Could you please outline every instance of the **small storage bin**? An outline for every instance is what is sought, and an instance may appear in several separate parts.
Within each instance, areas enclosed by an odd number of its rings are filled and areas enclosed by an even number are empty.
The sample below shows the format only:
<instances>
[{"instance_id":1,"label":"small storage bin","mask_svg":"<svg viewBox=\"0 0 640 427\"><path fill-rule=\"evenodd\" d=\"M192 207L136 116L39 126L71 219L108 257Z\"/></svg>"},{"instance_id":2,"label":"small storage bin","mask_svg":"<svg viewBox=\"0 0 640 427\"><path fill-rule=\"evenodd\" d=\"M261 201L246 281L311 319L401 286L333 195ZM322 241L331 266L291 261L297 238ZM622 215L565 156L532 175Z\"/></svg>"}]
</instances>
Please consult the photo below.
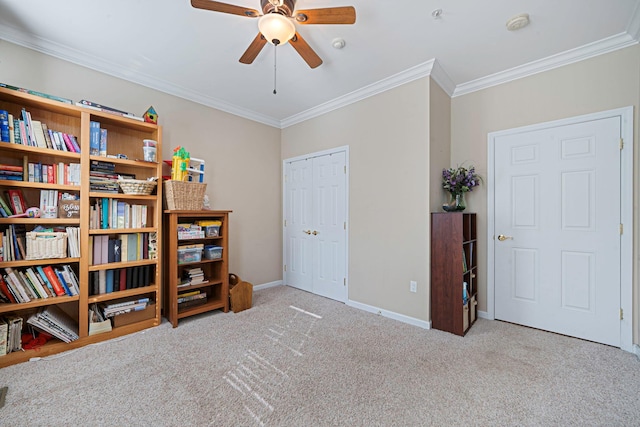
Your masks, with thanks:
<instances>
[{"instance_id":1,"label":"small storage bin","mask_svg":"<svg viewBox=\"0 0 640 427\"><path fill-rule=\"evenodd\" d=\"M178 249L178 264L182 264L196 262L201 262L202 250L199 248L189 248L187 249Z\"/></svg>"},{"instance_id":2,"label":"small storage bin","mask_svg":"<svg viewBox=\"0 0 640 427\"><path fill-rule=\"evenodd\" d=\"M206 237L217 237L221 234L219 234L220 226L205 226L204 228Z\"/></svg>"},{"instance_id":3,"label":"small storage bin","mask_svg":"<svg viewBox=\"0 0 640 427\"><path fill-rule=\"evenodd\" d=\"M204 258L208 260L218 259L222 258L222 250L223 248L219 246L207 245L204 249Z\"/></svg>"},{"instance_id":4,"label":"small storage bin","mask_svg":"<svg viewBox=\"0 0 640 427\"><path fill-rule=\"evenodd\" d=\"M56 258L67 258L67 234L64 232L26 232L26 259L30 260Z\"/></svg>"}]
</instances>

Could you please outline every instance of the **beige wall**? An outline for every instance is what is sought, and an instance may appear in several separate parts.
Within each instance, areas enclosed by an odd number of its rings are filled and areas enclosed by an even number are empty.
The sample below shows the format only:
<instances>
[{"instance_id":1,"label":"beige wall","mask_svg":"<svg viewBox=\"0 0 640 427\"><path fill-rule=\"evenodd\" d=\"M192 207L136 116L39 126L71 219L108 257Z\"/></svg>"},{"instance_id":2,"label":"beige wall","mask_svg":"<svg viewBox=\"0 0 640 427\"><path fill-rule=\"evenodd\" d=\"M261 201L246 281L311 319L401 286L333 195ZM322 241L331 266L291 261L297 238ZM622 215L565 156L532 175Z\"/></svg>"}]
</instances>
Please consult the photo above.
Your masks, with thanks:
<instances>
[{"instance_id":1,"label":"beige wall","mask_svg":"<svg viewBox=\"0 0 640 427\"><path fill-rule=\"evenodd\" d=\"M452 163L473 162L482 176L487 177L487 137L490 132L634 105L634 132L635 146L634 171L638 166L638 109L640 102L640 45L635 46L535 75L452 99ZM487 197L486 186L480 186L477 190L467 196L467 203L479 214L478 221L479 246L486 249L487 213ZM486 310L486 271L479 270L479 310ZM634 293L636 300L634 306L635 324L634 342L638 344L638 291L637 268L634 267ZM634 182L635 186L634 218L637 218L638 187L636 178ZM638 255L638 234L636 229L634 236L634 261ZM486 265L486 252L479 251L479 266Z\"/></svg>"},{"instance_id":2,"label":"beige wall","mask_svg":"<svg viewBox=\"0 0 640 427\"><path fill-rule=\"evenodd\" d=\"M429 149L428 144L429 78L423 78L282 130L282 159L346 145L350 146L349 233L349 299L361 303L428 321L428 274L427 261L429 210ZM418 282L418 293L409 293L409 283L412 279Z\"/></svg>"},{"instance_id":3,"label":"beige wall","mask_svg":"<svg viewBox=\"0 0 640 427\"><path fill-rule=\"evenodd\" d=\"M430 107L429 111L430 115L430 136L429 140L430 160L430 170L429 174L430 178L430 192L429 203L431 212L437 212L442 211L442 205L447 199L446 193L442 188L442 169L456 165L451 164L451 99L443 89L434 81L430 79L430 96L429 101Z\"/></svg>"},{"instance_id":4,"label":"beige wall","mask_svg":"<svg viewBox=\"0 0 640 427\"><path fill-rule=\"evenodd\" d=\"M163 159L170 159L173 148L183 146L195 157L206 159L208 192L213 208L234 210L230 217L230 270L249 282L260 284L281 280L282 257L280 179L280 130L210 108L142 86L128 82L0 40L0 81L10 84L77 100L86 99L141 115L152 104L159 115L159 122L163 127Z\"/></svg>"}]
</instances>

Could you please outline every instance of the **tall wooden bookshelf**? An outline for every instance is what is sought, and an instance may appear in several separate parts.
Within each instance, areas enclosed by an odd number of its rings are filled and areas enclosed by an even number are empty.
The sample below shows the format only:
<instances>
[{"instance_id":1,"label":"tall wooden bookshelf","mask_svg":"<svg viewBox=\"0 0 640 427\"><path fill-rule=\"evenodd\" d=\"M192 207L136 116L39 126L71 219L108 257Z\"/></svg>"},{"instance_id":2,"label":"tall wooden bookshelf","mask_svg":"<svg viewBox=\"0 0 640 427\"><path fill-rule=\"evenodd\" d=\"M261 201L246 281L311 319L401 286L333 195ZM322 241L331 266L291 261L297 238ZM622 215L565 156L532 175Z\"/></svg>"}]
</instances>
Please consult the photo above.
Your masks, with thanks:
<instances>
[{"instance_id":1,"label":"tall wooden bookshelf","mask_svg":"<svg viewBox=\"0 0 640 427\"><path fill-rule=\"evenodd\" d=\"M165 304L164 311L166 317L172 323L173 327L177 327L179 319L218 309L228 312L229 308L229 278L228 267L229 251L228 247L229 225L228 219L230 211L218 210L187 211L183 210L165 210L165 219L164 223L166 243L164 257ZM178 224L195 223L202 220L211 220L220 221L221 225L217 236L206 236L202 238L179 238L178 231ZM221 247L221 257L213 259L207 259L202 256L197 260L186 262L181 261L178 250L179 246L186 246L200 244ZM204 275L205 283L180 286L186 269L202 268ZM206 294L206 300L201 303L182 308L178 302L179 294L185 294L196 291Z\"/></svg>"},{"instance_id":2,"label":"tall wooden bookshelf","mask_svg":"<svg viewBox=\"0 0 640 427\"><path fill-rule=\"evenodd\" d=\"M477 246L476 214L459 212L451 213L431 213L431 316L433 328L453 333L461 336L465 335L476 319L477 313ZM466 300L464 295L465 283L467 291Z\"/></svg>"},{"instance_id":3,"label":"tall wooden bookshelf","mask_svg":"<svg viewBox=\"0 0 640 427\"><path fill-rule=\"evenodd\" d=\"M131 333L161 324L161 270L159 266L162 250L162 186L158 185L151 195L134 195L93 191L90 187L90 163L95 160L115 163L115 173L135 175L136 179L143 180L150 177L161 177L162 170L160 162L143 162L143 139L157 140L157 152L161 153L161 126L60 102L0 87L0 110L6 110L16 118L21 118L21 109L26 109L33 119L46 124L49 129L76 136L82 153L77 153L24 145L0 142L0 163L21 166L29 162L50 164L65 163L79 163L81 174L80 185L72 185L30 182L25 178L21 181L0 180L0 193L16 188L22 191L29 206L38 206L40 190L56 190L79 195L79 218L0 218L0 230L5 230L12 224L22 224L28 232L38 225L49 226L71 226L80 228L80 257L0 262L0 272L4 273L6 267L17 269L28 267L67 264L73 268L79 278L79 295L35 299L27 303L0 303L0 316L16 315L24 318L23 331L27 331L26 318L42 307L56 305L78 322L78 339L67 344L55 338L36 350L19 351L0 356L0 368L25 361L33 357L42 357ZM115 236L130 233L157 233L157 258L93 265L91 242L97 236ZM157 304L146 319L121 326L100 334L89 335L89 307L95 303L113 303L146 297ZM90 207L103 198L110 200L121 200L131 204L146 205L146 226L142 228L112 229L90 229ZM93 272L149 265L148 285L104 294L91 294L90 276ZM125 155L117 158L90 155L90 125L91 121L100 123L100 127L107 130L108 155Z\"/></svg>"}]
</instances>

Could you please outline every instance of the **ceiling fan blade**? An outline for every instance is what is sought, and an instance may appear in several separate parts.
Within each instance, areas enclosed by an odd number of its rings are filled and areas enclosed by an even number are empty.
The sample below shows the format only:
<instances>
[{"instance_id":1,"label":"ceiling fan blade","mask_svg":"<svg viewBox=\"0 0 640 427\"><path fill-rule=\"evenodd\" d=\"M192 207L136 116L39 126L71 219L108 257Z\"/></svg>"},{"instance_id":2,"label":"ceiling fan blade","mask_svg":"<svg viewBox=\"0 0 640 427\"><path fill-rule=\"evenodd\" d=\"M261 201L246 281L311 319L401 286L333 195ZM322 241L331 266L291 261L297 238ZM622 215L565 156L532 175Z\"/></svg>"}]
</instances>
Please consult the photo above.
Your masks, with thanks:
<instances>
[{"instance_id":1,"label":"ceiling fan blade","mask_svg":"<svg viewBox=\"0 0 640 427\"><path fill-rule=\"evenodd\" d=\"M295 11L293 15L296 20L299 24L354 24L356 20L356 12L354 7L350 6L338 7L303 10Z\"/></svg>"},{"instance_id":2,"label":"ceiling fan blade","mask_svg":"<svg viewBox=\"0 0 640 427\"><path fill-rule=\"evenodd\" d=\"M322 64L322 60L315 52L300 35L297 31L295 35L289 42L311 68L315 68Z\"/></svg>"},{"instance_id":3,"label":"ceiling fan blade","mask_svg":"<svg viewBox=\"0 0 640 427\"><path fill-rule=\"evenodd\" d=\"M261 35L263 34L259 33L258 34L249 46L240 59L239 62L246 64L251 64L255 59L262 49L266 43L266 39Z\"/></svg>"},{"instance_id":4,"label":"ceiling fan blade","mask_svg":"<svg viewBox=\"0 0 640 427\"><path fill-rule=\"evenodd\" d=\"M215 1L209 0L191 0L191 5L195 8L218 12L233 14L250 17L257 17L260 15L258 11L253 9L237 6Z\"/></svg>"}]
</instances>

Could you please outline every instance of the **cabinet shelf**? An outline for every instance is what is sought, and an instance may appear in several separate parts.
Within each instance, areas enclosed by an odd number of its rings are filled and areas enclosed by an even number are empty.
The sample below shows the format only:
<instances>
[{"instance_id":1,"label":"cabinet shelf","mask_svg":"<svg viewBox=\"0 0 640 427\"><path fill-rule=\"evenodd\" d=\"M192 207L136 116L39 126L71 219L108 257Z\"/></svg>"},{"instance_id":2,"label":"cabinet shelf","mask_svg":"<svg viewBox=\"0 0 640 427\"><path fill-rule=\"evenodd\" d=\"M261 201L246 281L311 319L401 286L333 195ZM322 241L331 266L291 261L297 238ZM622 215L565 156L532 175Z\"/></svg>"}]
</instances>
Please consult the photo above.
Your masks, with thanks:
<instances>
[{"instance_id":1,"label":"cabinet shelf","mask_svg":"<svg viewBox=\"0 0 640 427\"><path fill-rule=\"evenodd\" d=\"M0 109L5 110L16 119L22 119L22 109L27 110L33 119L47 125L50 130L75 136L82 152L78 153L12 143L0 143L0 163L23 167L28 163L59 164L80 163L80 185L69 185L24 181L0 180L0 189L18 189L22 191L28 206L39 206L39 194L41 190L56 190L77 195L79 199L80 218L0 218L0 231L6 231L10 226L21 225L28 233L38 225L79 227L80 257L0 262L0 274L8 267L24 272L27 267L69 264L78 278L79 295L34 299L27 303L0 304L0 314L23 317L23 330L27 329L26 318L40 308L55 305L67 313L78 325L78 339L69 343L53 340L36 350L16 351L0 357L0 368L25 361L34 356L42 357L131 333L160 324L160 309L162 298L162 272L160 258L118 263L92 265L93 251L90 242L92 236L115 235L133 233L157 233L157 254L162 255L162 186L157 186L153 195L134 195L91 191L89 175L92 160L113 163L117 174L134 174L138 180L162 176L162 163L143 162L143 139L155 139L158 152L162 152L162 128L157 125L92 110L5 88L0 88ZM121 299L134 298L140 295L147 296L156 303L154 317L119 327L108 333L89 335L89 308L92 303ZM119 199L147 206L146 228L89 230L92 202L98 198ZM89 277L97 271L150 265L148 281L152 285L99 295L90 295L92 283ZM100 127L107 130L107 154L114 156L122 154L126 159L90 155L90 123L99 122Z\"/></svg>"},{"instance_id":2,"label":"cabinet shelf","mask_svg":"<svg viewBox=\"0 0 640 427\"><path fill-rule=\"evenodd\" d=\"M165 291L164 310L165 315L175 328L178 324L178 320L193 315L219 309L228 312L229 308L228 241L229 226L228 216L231 211L177 211L165 210L164 233L166 240L164 255L164 287ZM201 259L201 261L178 264L178 245L186 243L205 243L210 242L222 247L222 257L217 259ZM178 239L178 224L189 223L195 223L201 220L220 220L219 236L189 239ZM201 268L208 283L203 283L177 287L188 270L193 268ZM198 291L206 294L206 302L198 303L186 307L178 305L178 296L191 291Z\"/></svg>"}]
</instances>

